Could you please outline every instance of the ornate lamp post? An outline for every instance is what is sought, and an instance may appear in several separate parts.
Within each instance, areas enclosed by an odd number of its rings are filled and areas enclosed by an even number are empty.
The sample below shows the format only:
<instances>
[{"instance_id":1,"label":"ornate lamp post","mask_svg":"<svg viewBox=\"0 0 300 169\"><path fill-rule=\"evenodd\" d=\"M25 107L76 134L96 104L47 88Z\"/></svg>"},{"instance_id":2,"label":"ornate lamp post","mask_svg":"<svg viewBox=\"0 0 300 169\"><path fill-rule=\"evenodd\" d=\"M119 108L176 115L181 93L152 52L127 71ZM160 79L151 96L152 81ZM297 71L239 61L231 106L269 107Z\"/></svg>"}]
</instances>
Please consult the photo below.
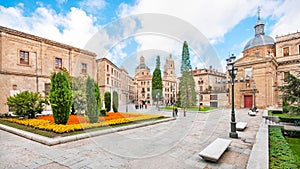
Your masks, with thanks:
<instances>
[{"instance_id":1,"label":"ornate lamp post","mask_svg":"<svg viewBox=\"0 0 300 169\"><path fill-rule=\"evenodd\" d=\"M234 82L237 72L237 68L234 67L234 61L236 57L235 57L233 53L232 56L230 56L227 60L226 58L227 63L227 67L229 74L231 77L232 94L232 104L231 121L231 132L229 134L230 137L233 138L238 138L238 133L236 131L235 113L234 108Z\"/></svg>"},{"instance_id":2,"label":"ornate lamp post","mask_svg":"<svg viewBox=\"0 0 300 169\"><path fill-rule=\"evenodd\" d=\"M254 81L253 83L254 97L254 106L252 111L254 112L255 110L255 113L257 108L256 107L256 93L257 87L256 89L256 84Z\"/></svg>"},{"instance_id":3,"label":"ornate lamp post","mask_svg":"<svg viewBox=\"0 0 300 169\"><path fill-rule=\"evenodd\" d=\"M201 93L200 88L198 92L199 96L199 107L198 111L200 111L201 101Z\"/></svg>"},{"instance_id":4,"label":"ornate lamp post","mask_svg":"<svg viewBox=\"0 0 300 169\"><path fill-rule=\"evenodd\" d=\"M157 101L156 106L158 109L159 110L158 102L160 94L161 93L157 93L156 98Z\"/></svg>"},{"instance_id":5,"label":"ornate lamp post","mask_svg":"<svg viewBox=\"0 0 300 169\"><path fill-rule=\"evenodd\" d=\"M175 93L174 95L175 91L175 88L174 90L173 85L171 85L172 97L171 96L172 110L172 116L175 117L174 108L174 97Z\"/></svg>"}]
</instances>

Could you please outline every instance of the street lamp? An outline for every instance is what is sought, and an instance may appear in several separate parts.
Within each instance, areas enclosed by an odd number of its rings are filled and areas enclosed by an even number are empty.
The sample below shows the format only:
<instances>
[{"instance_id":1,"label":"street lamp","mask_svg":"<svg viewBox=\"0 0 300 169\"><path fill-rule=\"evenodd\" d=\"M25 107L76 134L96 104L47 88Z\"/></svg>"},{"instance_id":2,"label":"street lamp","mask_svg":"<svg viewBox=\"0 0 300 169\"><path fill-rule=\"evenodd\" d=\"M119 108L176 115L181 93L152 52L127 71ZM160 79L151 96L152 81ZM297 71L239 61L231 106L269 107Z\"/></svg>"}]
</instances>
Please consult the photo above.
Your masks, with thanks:
<instances>
[{"instance_id":1,"label":"street lamp","mask_svg":"<svg viewBox=\"0 0 300 169\"><path fill-rule=\"evenodd\" d=\"M254 97L254 106L252 110L252 112L256 112L256 108L257 110L256 105L256 93L257 87L256 89L256 84L254 81L253 83Z\"/></svg>"},{"instance_id":2,"label":"street lamp","mask_svg":"<svg viewBox=\"0 0 300 169\"><path fill-rule=\"evenodd\" d=\"M171 97L172 109L172 113L173 117L175 117L174 108L174 98L173 100L174 96L175 88L174 90L173 85L171 85L171 89L172 93Z\"/></svg>"},{"instance_id":3,"label":"street lamp","mask_svg":"<svg viewBox=\"0 0 300 169\"><path fill-rule=\"evenodd\" d=\"M238 133L236 131L235 113L234 108L234 83L237 72L237 68L234 67L234 61L236 58L233 53L232 56L230 56L227 60L226 58L227 63L227 67L229 74L231 77L232 93L232 104L231 121L231 132L229 134L230 137L233 138L238 138Z\"/></svg>"},{"instance_id":4,"label":"street lamp","mask_svg":"<svg viewBox=\"0 0 300 169\"><path fill-rule=\"evenodd\" d=\"M159 110L158 102L160 94L159 91L156 96L157 103L156 106L158 109Z\"/></svg>"},{"instance_id":5,"label":"street lamp","mask_svg":"<svg viewBox=\"0 0 300 169\"><path fill-rule=\"evenodd\" d=\"M198 92L199 96L199 110L200 112L201 100L201 91L200 88Z\"/></svg>"}]
</instances>

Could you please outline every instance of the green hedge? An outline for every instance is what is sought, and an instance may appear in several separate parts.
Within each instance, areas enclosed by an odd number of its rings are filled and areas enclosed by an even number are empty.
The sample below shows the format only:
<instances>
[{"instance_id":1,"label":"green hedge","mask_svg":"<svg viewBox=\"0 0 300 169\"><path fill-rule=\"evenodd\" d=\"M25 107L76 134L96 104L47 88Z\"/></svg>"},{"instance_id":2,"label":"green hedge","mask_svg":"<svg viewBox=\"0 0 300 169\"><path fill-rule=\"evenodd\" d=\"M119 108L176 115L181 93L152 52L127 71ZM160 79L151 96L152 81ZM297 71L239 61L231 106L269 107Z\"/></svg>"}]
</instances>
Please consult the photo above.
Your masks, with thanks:
<instances>
[{"instance_id":1,"label":"green hedge","mask_svg":"<svg viewBox=\"0 0 300 169\"><path fill-rule=\"evenodd\" d=\"M300 138L300 131L298 130L285 130L285 134L289 137L296 138Z\"/></svg>"},{"instance_id":2,"label":"green hedge","mask_svg":"<svg viewBox=\"0 0 300 169\"><path fill-rule=\"evenodd\" d=\"M279 117L280 122L292 123L296 123L294 124L299 125L300 119L300 118L294 117Z\"/></svg>"},{"instance_id":3,"label":"green hedge","mask_svg":"<svg viewBox=\"0 0 300 169\"><path fill-rule=\"evenodd\" d=\"M276 169L289 168L294 169L298 168L297 165L296 160L290 147L289 146L289 145L283 136L281 130L282 129L278 127L274 127L270 126L269 129L269 165L270 163L269 168Z\"/></svg>"}]
</instances>

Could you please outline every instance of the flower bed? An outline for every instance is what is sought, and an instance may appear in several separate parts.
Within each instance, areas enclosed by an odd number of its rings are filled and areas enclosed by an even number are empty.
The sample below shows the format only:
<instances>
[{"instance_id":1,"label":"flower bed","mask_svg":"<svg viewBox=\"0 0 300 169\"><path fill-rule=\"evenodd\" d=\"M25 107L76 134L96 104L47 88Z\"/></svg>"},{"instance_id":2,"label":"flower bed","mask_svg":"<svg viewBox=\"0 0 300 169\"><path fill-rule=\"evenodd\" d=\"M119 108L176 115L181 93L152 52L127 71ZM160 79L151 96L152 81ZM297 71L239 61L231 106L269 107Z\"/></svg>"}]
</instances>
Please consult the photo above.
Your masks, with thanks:
<instances>
[{"instance_id":1,"label":"flower bed","mask_svg":"<svg viewBox=\"0 0 300 169\"><path fill-rule=\"evenodd\" d=\"M96 123L90 123L88 122L88 118L82 116L70 115L70 117L67 124L65 125L59 124L59 125L54 123L54 121L53 116L41 116L36 119L25 119L7 118L3 118L3 120L11 122L20 124L38 129L43 130L56 132L54 133L66 133L74 131L78 131L97 127L101 127L117 125L129 123L136 121L146 120L158 118L162 117L164 116L158 115L145 114L133 113L106 113L109 115L105 117L99 117L98 122Z\"/></svg>"}]
</instances>

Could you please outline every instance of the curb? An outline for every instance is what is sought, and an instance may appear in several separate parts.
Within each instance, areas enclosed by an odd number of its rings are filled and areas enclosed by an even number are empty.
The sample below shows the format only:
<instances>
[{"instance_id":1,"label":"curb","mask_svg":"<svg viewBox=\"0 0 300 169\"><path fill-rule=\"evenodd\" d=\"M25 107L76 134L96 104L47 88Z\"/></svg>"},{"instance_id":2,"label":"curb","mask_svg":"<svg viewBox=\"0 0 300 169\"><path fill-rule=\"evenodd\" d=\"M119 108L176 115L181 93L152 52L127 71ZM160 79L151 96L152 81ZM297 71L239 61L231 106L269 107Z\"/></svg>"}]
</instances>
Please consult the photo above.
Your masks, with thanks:
<instances>
[{"instance_id":1,"label":"curb","mask_svg":"<svg viewBox=\"0 0 300 169\"><path fill-rule=\"evenodd\" d=\"M76 135L69 136L58 138L50 138L36 134L21 130L11 127L1 124L0 125L0 129L17 135L26 138L40 143L46 145L51 146L69 142L97 136L113 133L136 128L143 127L160 123L176 120L176 118L169 118L167 119L154 121L142 123L143 124L135 124L127 126L120 127L103 130L92 132L84 133Z\"/></svg>"}]
</instances>

